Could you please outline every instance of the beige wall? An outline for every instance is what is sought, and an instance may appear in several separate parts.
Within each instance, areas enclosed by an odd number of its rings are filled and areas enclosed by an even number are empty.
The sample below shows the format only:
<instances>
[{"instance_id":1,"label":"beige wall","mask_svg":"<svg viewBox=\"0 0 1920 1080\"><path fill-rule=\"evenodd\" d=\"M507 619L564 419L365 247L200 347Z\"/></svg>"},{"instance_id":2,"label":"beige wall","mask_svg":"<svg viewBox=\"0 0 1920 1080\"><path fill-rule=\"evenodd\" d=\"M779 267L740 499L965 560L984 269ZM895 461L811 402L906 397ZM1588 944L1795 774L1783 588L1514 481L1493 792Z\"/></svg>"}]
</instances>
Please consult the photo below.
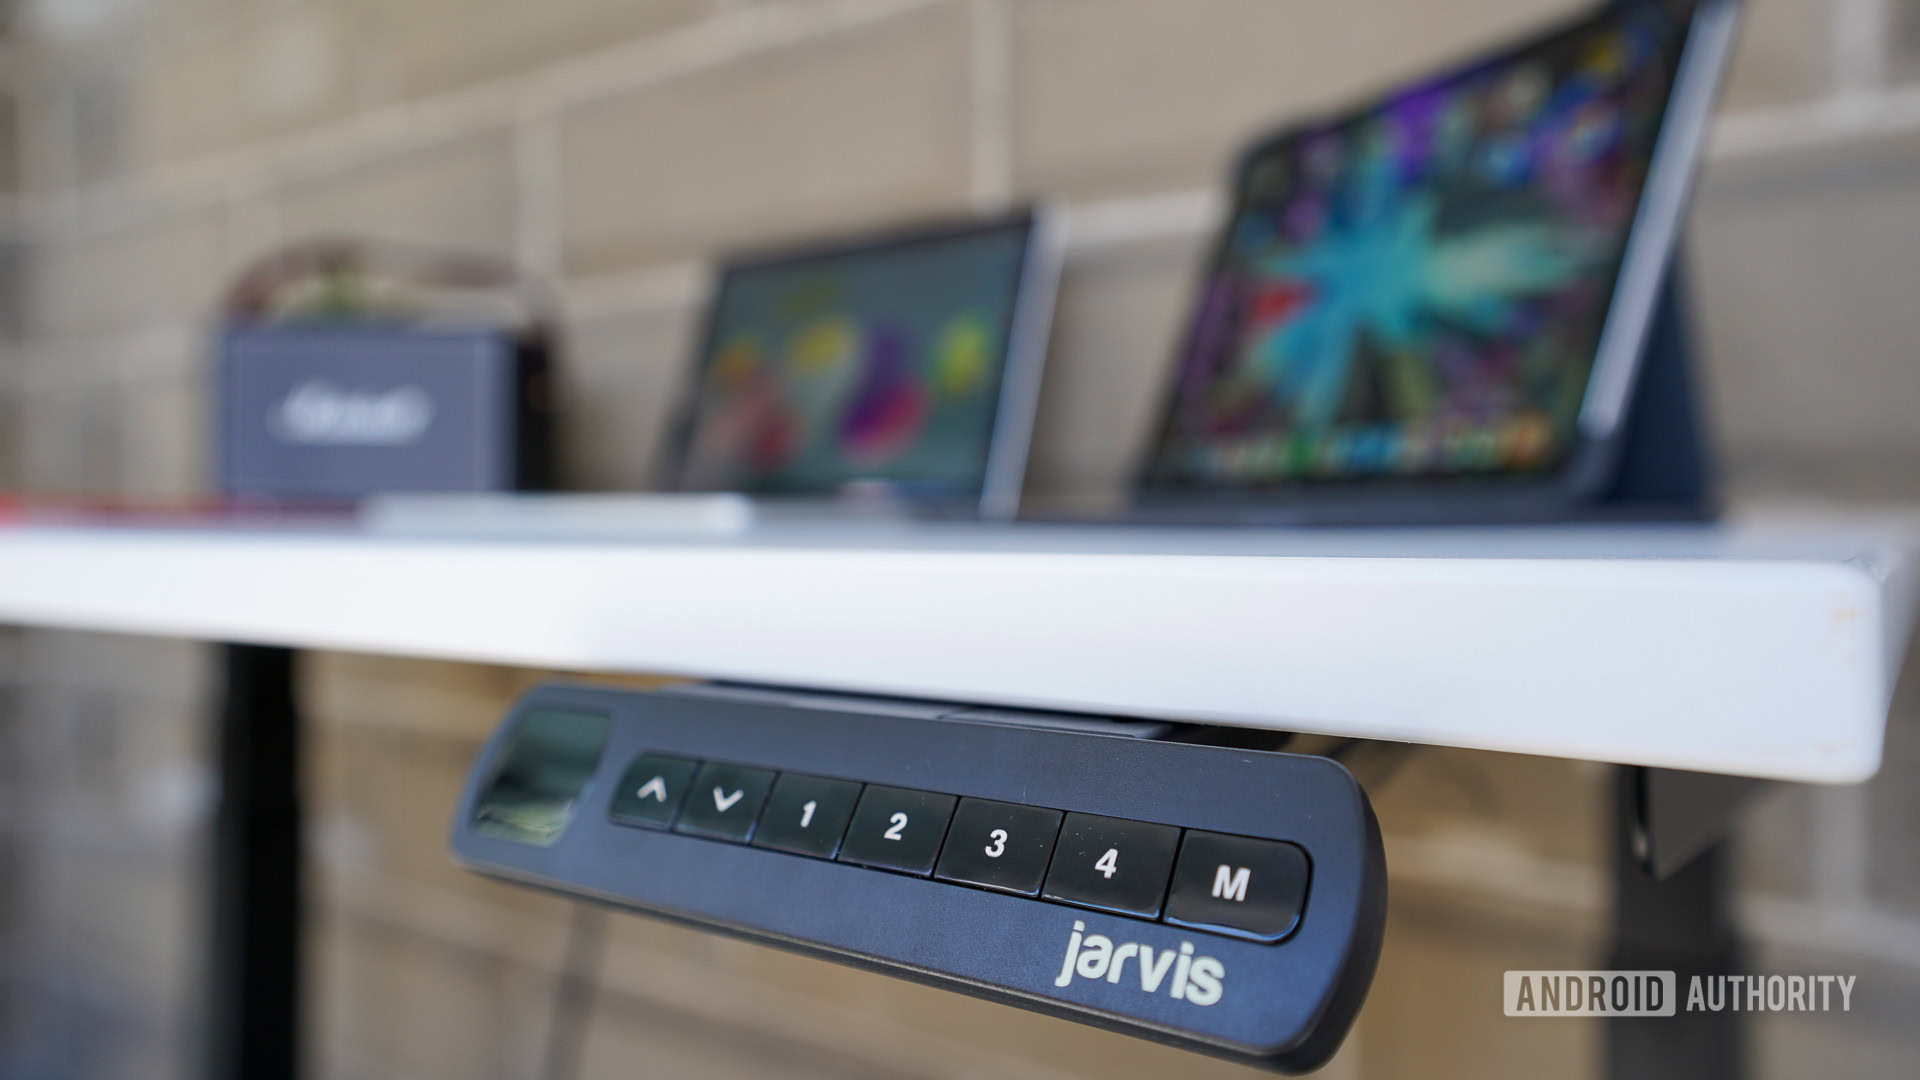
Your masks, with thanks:
<instances>
[{"instance_id":1,"label":"beige wall","mask_svg":"<svg viewBox=\"0 0 1920 1080\"><path fill-rule=\"evenodd\" d=\"M1109 493L1120 483L1151 408L1228 155L1248 134L1567 10L1563 0L846 0L50 0L18 6L0 53L0 176L17 189L0 204L0 486L180 494L206 487L206 337L212 301L235 266L281 239L342 230L497 252L563 282L569 469L579 487L643 485L712 252L739 245L1041 195L1066 202L1075 226L1030 479L1038 492ZM1920 504L1920 304L1920 5L1910 0L1755 0L1692 231L1718 437L1736 496ZM207 655L195 646L83 635L4 632L0 644L0 1075L171 1077L191 1073L202 911L196 875L204 836ZM442 836L456 781L503 703L533 672L320 655L311 661L312 1053L321 1077L523 1077L539 1055L570 909L565 902L476 880L447 865ZM1359 1032L1332 1071L1341 1076L1592 1076L1597 1030L1574 1022L1505 1022L1489 1002L1502 968L1583 966L1604 929L1604 769L1550 761L1435 751L1377 793L1396 881L1387 959ZM1237 1071L1132 1040L622 915L614 919L585 1053L589 1076L1203 1076ZM1857 1014L1765 1023L1763 1075L1901 1076L1920 1055L1920 851L1916 680L1909 674L1882 779L1861 788L1782 791L1746 823L1744 920L1774 969L1860 972Z\"/></svg>"}]
</instances>

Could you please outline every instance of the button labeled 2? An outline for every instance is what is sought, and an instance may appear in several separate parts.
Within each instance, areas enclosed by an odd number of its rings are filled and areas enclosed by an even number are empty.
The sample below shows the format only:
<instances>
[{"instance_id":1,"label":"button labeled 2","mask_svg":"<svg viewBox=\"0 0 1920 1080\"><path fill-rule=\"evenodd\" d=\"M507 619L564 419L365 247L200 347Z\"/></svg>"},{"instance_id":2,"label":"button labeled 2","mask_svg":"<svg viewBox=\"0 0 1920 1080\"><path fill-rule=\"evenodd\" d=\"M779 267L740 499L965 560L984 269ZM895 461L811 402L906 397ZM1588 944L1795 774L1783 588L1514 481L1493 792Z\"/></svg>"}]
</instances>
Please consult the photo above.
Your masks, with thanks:
<instances>
[{"instance_id":1,"label":"button labeled 2","mask_svg":"<svg viewBox=\"0 0 1920 1080\"><path fill-rule=\"evenodd\" d=\"M861 789L859 783L797 774L782 774L775 785L754 835L753 845L822 858L833 858L854 809Z\"/></svg>"},{"instance_id":2,"label":"button labeled 2","mask_svg":"<svg viewBox=\"0 0 1920 1080\"><path fill-rule=\"evenodd\" d=\"M862 794L838 856L838 860L925 876L931 872L956 802L956 796L869 784Z\"/></svg>"},{"instance_id":3,"label":"button labeled 2","mask_svg":"<svg viewBox=\"0 0 1920 1080\"><path fill-rule=\"evenodd\" d=\"M1040 891L1062 817L1060 811L967 797L959 802L935 873L938 879L1033 896Z\"/></svg>"}]
</instances>

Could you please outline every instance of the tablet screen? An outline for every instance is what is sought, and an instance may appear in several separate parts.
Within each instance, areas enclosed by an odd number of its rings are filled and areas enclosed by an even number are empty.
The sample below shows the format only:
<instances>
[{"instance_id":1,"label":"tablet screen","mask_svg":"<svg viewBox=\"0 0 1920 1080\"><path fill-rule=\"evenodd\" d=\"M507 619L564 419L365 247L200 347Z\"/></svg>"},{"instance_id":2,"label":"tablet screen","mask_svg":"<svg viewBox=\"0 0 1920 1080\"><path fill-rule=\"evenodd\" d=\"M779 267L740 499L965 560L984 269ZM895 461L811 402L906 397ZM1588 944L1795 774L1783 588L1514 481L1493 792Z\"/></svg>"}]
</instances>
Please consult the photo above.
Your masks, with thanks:
<instances>
[{"instance_id":1,"label":"tablet screen","mask_svg":"<svg viewBox=\"0 0 1920 1080\"><path fill-rule=\"evenodd\" d=\"M1018 219L882 243L731 265L724 271L713 303L678 479L682 489L826 495L868 481L908 495L978 494L984 481L1028 242L1030 217Z\"/></svg>"},{"instance_id":2,"label":"tablet screen","mask_svg":"<svg viewBox=\"0 0 1920 1080\"><path fill-rule=\"evenodd\" d=\"M1261 145L1245 161L1227 229L1205 281L1146 478L1148 487L1244 487L1416 477L1545 473L1562 462L1572 443L1598 340L1688 25L1689 4L1625 3L1544 40L1394 94L1361 112Z\"/></svg>"}]
</instances>

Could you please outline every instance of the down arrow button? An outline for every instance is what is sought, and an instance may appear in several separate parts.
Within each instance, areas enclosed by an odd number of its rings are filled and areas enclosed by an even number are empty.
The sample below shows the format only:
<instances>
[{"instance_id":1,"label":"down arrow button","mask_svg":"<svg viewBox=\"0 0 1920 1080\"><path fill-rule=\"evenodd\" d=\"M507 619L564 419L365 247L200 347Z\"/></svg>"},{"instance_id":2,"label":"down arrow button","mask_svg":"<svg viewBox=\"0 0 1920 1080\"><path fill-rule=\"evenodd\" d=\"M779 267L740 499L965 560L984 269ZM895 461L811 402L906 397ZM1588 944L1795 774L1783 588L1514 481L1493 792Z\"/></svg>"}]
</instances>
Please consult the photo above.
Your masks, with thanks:
<instances>
[{"instance_id":1,"label":"down arrow button","mask_svg":"<svg viewBox=\"0 0 1920 1080\"><path fill-rule=\"evenodd\" d=\"M776 776L773 771L709 762L701 768L693 783L694 796L688 800L674 829L679 832L735 842L745 842L749 839L756 819Z\"/></svg>"}]
</instances>

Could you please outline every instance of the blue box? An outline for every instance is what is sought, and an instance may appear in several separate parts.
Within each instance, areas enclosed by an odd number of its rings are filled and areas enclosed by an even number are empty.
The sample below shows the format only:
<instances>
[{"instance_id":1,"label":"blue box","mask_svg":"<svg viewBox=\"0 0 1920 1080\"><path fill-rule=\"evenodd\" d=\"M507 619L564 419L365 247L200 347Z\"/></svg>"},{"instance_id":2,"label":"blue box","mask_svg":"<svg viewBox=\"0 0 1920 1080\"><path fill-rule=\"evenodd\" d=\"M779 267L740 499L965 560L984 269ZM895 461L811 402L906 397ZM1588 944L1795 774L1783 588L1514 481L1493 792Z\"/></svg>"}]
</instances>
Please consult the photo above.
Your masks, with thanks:
<instances>
[{"instance_id":1,"label":"blue box","mask_svg":"<svg viewBox=\"0 0 1920 1080\"><path fill-rule=\"evenodd\" d=\"M309 323L233 327L222 334L219 370L219 478L228 494L299 500L349 499L378 492L476 492L538 489L548 484L550 420L545 404L546 351L538 339L509 329L429 329L382 325Z\"/></svg>"}]
</instances>

